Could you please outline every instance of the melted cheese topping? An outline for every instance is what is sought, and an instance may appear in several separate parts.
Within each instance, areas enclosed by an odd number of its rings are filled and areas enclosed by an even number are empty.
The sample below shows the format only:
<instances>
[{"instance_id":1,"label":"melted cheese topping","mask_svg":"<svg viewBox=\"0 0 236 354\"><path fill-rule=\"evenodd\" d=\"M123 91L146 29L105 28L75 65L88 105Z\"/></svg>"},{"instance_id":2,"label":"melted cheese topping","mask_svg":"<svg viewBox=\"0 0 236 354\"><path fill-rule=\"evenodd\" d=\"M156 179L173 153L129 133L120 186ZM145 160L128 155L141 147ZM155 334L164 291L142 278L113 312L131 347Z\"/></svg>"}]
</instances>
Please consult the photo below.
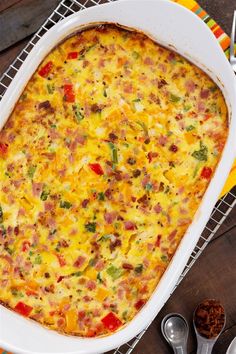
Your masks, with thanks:
<instances>
[{"instance_id":1,"label":"melted cheese topping","mask_svg":"<svg viewBox=\"0 0 236 354\"><path fill-rule=\"evenodd\" d=\"M180 241L192 220L217 165L228 133L226 105L221 91L211 79L198 68L179 55L162 47L144 35L108 25L81 32L66 40L47 56L29 82L4 128L0 133L0 300L6 306L51 328L64 333L83 336L95 336L107 334L120 328L132 319L148 300L173 256Z\"/></svg>"}]
</instances>

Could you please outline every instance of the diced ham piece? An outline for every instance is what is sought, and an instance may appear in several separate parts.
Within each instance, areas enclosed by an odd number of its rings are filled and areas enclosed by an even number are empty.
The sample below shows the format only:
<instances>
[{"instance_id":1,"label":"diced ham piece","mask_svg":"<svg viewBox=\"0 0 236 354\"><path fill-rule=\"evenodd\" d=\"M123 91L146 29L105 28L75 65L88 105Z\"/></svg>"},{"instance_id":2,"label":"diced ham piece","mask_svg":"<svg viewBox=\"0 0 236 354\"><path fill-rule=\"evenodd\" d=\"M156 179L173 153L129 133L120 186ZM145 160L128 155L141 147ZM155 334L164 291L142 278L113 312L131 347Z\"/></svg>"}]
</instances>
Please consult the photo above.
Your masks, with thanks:
<instances>
[{"instance_id":1,"label":"diced ham piece","mask_svg":"<svg viewBox=\"0 0 236 354\"><path fill-rule=\"evenodd\" d=\"M91 113L91 109L89 104L85 103L84 108L84 113L85 117L89 117Z\"/></svg>"},{"instance_id":2,"label":"diced ham piece","mask_svg":"<svg viewBox=\"0 0 236 354\"><path fill-rule=\"evenodd\" d=\"M144 258L143 261L144 266L147 268L149 267L150 261L146 258Z\"/></svg>"},{"instance_id":3,"label":"diced ham piece","mask_svg":"<svg viewBox=\"0 0 236 354\"><path fill-rule=\"evenodd\" d=\"M54 204L50 202L45 202L44 205L44 209L46 212L49 211L53 210L54 206Z\"/></svg>"},{"instance_id":4,"label":"diced ham piece","mask_svg":"<svg viewBox=\"0 0 236 354\"><path fill-rule=\"evenodd\" d=\"M5 193L8 193L10 189L8 188L10 187L5 186L1 188L3 189L1 190Z\"/></svg>"},{"instance_id":5,"label":"diced ham piece","mask_svg":"<svg viewBox=\"0 0 236 354\"><path fill-rule=\"evenodd\" d=\"M55 228L56 224L56 222L54 218L48 218L47 222L49 227L52 229Z\"/></svg>"},{"instance_id":6,"label":"diced ham piece","mask_svg":"<svg viewBox=\"0 0 236 354\"><path fill-rule=\"evenodd\" d=\"M104 59L100 59L98 65L99 68L104 68L105 66L105 60Z\"/></svg>"},{"instance_id":7,"label":"diced ham piece","mask_svg":"<svg viewBox=\"0 0 236 354\"><path fill-rule=\"evenodd\" d=\"M144 60L144 64L147 65L152 65L150 66L154 65L154 61L149 57L146 57Z\"/></svg>"},{"instance_id":8,"label":"diced ham piece","mask_svg":"<svg viewBox=\"0 0 236 354\"><path fill-rule=\"evenodd\" d=\"M153 208L156 213L158 214L162 211L162 207L161 207L160 203L158 203L153 207L155 208Z\"/></svg>"},{"instance_id":9,"label":"diced ham piece","mask_svg":"<svg viewBox=\"0 0 236 354\"><path fill-rule=\"evenodd\" d=\"M159 69L164 73L168 72L167 71L167 66L164 64L160 63L158 66Z\"/></svg>"},{"instance_id":10,"label":"diced ham piece","mask_svg":"<svg viewBox=\"0 0 236 354\"><path fill-rule=\"evenodd\" d=\"M192 93L194 92L196 87L195 88L195 84L193 80L187 80L185 84L185 87L188 93Z\"/></svg>"},{"instance_id":11,"label":"diced ham piece","mask_svg":"<svg viewBox=\"0 0 236 354\"><path fill-rule=\"evenodd\" d=\"M66 170L65 166L64 168L57 171L59 176L61 177L65 177Z\"/></svg>"},{"instance_id":12,"label":"diced ham piece","mask_svg":"<svg viewBox=\"0 0 236 354\"><path fill-rule=\"evenodd\" d=\"M93 290L96 289L96 283L94 281L90 280L88 281L87 282L86 286L89 290Z\"/></svg>"},{"instance_id":13,"label":"diced ham piece","mask_svg":"<svg viewBox=\"0 0 236 354\"><path fill-rule=\"evenodd\" d=\"M123 300L124 294L124 289L120 288L119 288L117 293L118 295L119 300Z\"/></svg>"},{"instance_id":14,"label":"diced ham piece","mask_svg":"<svg viewBox=\"0 0 236 354\"><path fill-rule=\"evenodd\" d=\"M60 135L56 129L50 129L49 134L51 139L54 139L52 140L59 138L60 136Z\"/></svg>"},{"instance_id":15,"label":"diced ham piece","mask_svg":"<svg viewBox=\"0 0 236 354\"><path fill-rule=\"evenodd\" d=\"M77 134L75 138L75 140L78 144L83 145L84 145L85 141L86 141L86 137L84 135L78 134Z\"/></svg>"},{"instance_id":16,"label":"diced ham piece","mask_svg":"<svg viewBox=\"0 0 236 354\"><path fill-rule=\"evenodd\" d=\"M21 185L22 183L22 180L18 179L20 180L16 180L12 181L12 183L17 190Z\"/></svg>"},{"instance_id":17,"label":"diced ham piece","mask_svg":"<svg viewBox=\"0 0 236 354\"><path fill-rule=\"evenodd\" d=\"M185 215L189 212L184 208L180 207L179 211L180 209L180 214Z\"/></svg>"},{"instance_id":18,"label":"diced ham piece","mask_svg":"<svg viewBox=\"0 0 236 354\"><path fill-rule=\"evenodd\" d=\"M10 143L14 142L15 138L16 137L14 133L10 133L7 138L8 143Z\"/></svg>"},{"instance_id":19,"label":"diced ham piece","mask_svg":"<svg viewBox=\"0 0 236 354\"><path fill-rule=\"evenodd\" d=\"M154 249L154 245L152 243L148 243L147 246L148 251L150 251L150 252Z\"/></svg>"},{"instance_id":20,"label":"diced ham piece","mask_svg":"<svg viewBox=\"0 0 236 354\"><path fill-rule=\"evenodd\" d=\"M126 82L124 84L124 92L127 93L132 93L133 92L133 88L132 83Z\"/></svg>"},{"instance_id":21,"label":"diced ham piece","mask_svg":"<svg viewBox=\"0 0 236 354\"><path fill-rule=\"evenodd\" d=\"M210 93L209 89L202 89L200 93L200 97L203 99L207 99L208 98Z\"/></svg>"},{"instance_id":22,"label":"diced ham piece","mask_svg":"<svg viewBox=\"0 0 236 354\"><path fill-rule=\"evenodd\" d=\"M176 229L174 230L169 234L168 239L170 241L172 241L175 237L177 233L177 230Z\"/></svg>"},{"instance_id":23,"label":"diced ham piece","mask_svg":"<svg viewBox=\"0 0 236 354\"><path fill-rule=\"evenodd\" d=\"M84 263L86 259L85 257L81 256L80 255L74 263L74 266L78 268L80 268Z\"/></svg>"},{"instance_id":24,"label":"diced ham piece","mask_svg":"<svg viewBox=\"0 0 236 354\"><path fill-rule=\"evenodd\" d=\"M143 179L141 183L142 183L143 188L145 188L147 184L148 184L150 180L150 176L148 175L146 175Z\"/></svg>"},{"instance_id":25,"label":"diced ham piece","mask_svg":"<svg viewBox=\"0 0 236 354\"><path fill-rule=\"evenodd\" d=\"M20 208L18 212L18 216L25 216L25 209L24 208Z\"/></svg>"},{"instance_id":26,"label":"diced ham piece","mask_svg":"<svg viewBox=\"0 0 236 354\"><path fill-rule=\"evenodd\" d=\"M178 190L178 194L183 194L184 190L185 190L184 186L180 187Z\"/></svg>"},{"instance_id":27,"label":"diced ham piece","mask_svg":"<svg viewBox=\"0 0 236 354\"><path fill-rule=\"evenodd\" d=\"M178 220L178 224L179 226L183 226L191 223L192 219L191 221L191 218L182 218Z\"/></svg>"},{"instance_id":28,"label":"diced ham piece","mask_svg":"<svg viewBox=\"0 0 236 354\"><path fill-rule=\"evenodd\" d=\"M124 226L125 226L125 230L130 230L130 231L134 230L138 229L137 228L134 222L130 221L125 221Z\"/></svg>"},{"instance_id":29,"label":"diced ham piece","mask_svg":"<svg viewBox=\"0 0 236 354\"><path fill-rule=\"evenodd\" d=\"M165 146L167 142L168 138L167 136L160 135L158 139L158 143L162 146Z\"/></svg>"},{"instance_id":30,"label":"diced ham piece","mask_svg":"<svg viewBox=\"0 0 236 354\"><path fill-rule=\"evenodd\" d=\"M40 196L41 193L43 188L43 183L37 183L33 182L32 187L33 195L36 197Z\"/></svg>"},{"instance_id":31,"label":"diced ham piece","mask_svg":"<svg viewBox=\"0 0 236 354\"><path fill-rule=\"evenodd\" d=\"M105 266L105 264L103 260L100 260L96 263L95 268L98 272L99 271L103 270Z\"/></svg>"},{"instance_id":32,"label":"diced ham piece","mask_svg":"<svg viewBox=\"0 0 236 354\"><path fill-rule=\"evenodd\" d=\"M93 300L93 298L88 296L89 295L85 295L83 298L83 299L85 302L89 302Z\"/></svg>"},{"instance_id":33,"label":"diced ham piece","mask_svg":"<svg viewBox=\"0 0 236 354\"><path fill-rule=\"evenodd\" d=\"M205 103L202 101L198 101L197 106L197 107L198 112L204 112L206 107L205 108Z\"/></svg>"},{"instance_id":34,"label":"diced ham piece","mask_svg":"<svg viewBox=\"0 0 236 354\"><path fill-rule=\"evenodd\" d=\"M170 52L167 58L167 60L172 61L176 58L176 54L174 52Z\"/></svg>"},{"instance_id":35,"label":"diced ham piece","mask_svg":"<svg viewBox=\"0 0 236 354\"><path fill-rule=\"evenodd\" d=\"M117 212L113 211L111 212L107 212L104 214L104 218L105 220L108 224L112 224L116 218L117 216Z\"/></svg>"}]
</instances>

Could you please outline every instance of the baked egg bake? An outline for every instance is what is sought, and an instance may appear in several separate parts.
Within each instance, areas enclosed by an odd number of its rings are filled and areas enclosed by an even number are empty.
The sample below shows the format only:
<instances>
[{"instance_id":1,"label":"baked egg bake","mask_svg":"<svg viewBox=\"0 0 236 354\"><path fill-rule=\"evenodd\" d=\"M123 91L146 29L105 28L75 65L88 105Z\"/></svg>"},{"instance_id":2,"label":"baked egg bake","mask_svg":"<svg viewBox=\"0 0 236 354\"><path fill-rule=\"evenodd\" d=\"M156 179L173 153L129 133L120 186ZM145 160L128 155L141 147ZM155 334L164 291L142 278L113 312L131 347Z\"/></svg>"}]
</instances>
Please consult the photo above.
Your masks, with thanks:
<instances>
[{"instance_id":1,"label":"baked egg bake","mask_svg":"<svg viewBox=\"0 0 236 354\"><path fill-rule=\"evenodd\" d=\"M135 317L151 296L167 267L196 212L221 156L228 134L228 111L222 92L210 77L196 66L175 52L161 46L143 33L109 24L104 24L77 33L63 41L46 57L28 83L0 135L0 300L1 304L52 329L65 334L87 337L107 335L121 328Z\"/></svg>"}]
</instances>

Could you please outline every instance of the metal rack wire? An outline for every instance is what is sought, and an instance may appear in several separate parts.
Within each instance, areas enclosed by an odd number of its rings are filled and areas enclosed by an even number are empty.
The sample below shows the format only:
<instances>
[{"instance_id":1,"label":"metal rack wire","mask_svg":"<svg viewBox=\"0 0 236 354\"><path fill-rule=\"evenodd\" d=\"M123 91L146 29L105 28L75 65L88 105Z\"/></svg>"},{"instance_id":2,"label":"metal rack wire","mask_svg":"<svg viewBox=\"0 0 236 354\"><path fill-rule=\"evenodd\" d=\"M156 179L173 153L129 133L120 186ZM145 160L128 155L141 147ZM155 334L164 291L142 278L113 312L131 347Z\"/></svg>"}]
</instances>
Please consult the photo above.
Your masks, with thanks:
<instances>
[{"instance_id":1,"label":"metal rack wire","mask_svg":"<svg viewBox=\"0 0 236 354\"><path fill-rule=\"evenodd\" d=\"M110 2L118 0L63 0L57 7L43 24L38 31L32 38L5 72L0 79L0 100L1 100L6 90L24 61L32 49L41 37L52 27L61 20L74 13L86 8L104 3ZM183 272L177 282L173 291L173 292L183 279L206 247L233 208L236 204L236 187L218 201L204 230ZM147 330L147 328L129 342L115 350L112 354L130 354Z\"/></svg>"}]
</instances>

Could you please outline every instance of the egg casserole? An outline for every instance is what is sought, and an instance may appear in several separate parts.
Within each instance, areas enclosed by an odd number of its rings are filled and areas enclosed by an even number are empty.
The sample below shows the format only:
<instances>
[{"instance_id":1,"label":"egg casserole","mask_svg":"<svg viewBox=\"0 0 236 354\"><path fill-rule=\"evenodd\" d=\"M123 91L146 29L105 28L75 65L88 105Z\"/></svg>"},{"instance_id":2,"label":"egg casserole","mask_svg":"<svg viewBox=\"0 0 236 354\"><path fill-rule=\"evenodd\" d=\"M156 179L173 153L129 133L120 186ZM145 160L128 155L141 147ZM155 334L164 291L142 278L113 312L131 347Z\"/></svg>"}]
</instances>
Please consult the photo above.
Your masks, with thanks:
<instances>
[{"instance_id":1,"label":"egg casserole","mask_svg":"<svg viewBox=\"0 0 236 354\"><path fill-rule=\"evenodd\" d=\"M0 302L5 306L50 328L65 334L89 337L107 335L119 329L133 319L151 296L192 220L219 161L228 133L228 115L226 103L218 86L200 69L175 52L162 47L144 34L109 24L105 24L75 34L58 45L43 61L28 83L0 135Z\"/></svg>"}]
</instances>

